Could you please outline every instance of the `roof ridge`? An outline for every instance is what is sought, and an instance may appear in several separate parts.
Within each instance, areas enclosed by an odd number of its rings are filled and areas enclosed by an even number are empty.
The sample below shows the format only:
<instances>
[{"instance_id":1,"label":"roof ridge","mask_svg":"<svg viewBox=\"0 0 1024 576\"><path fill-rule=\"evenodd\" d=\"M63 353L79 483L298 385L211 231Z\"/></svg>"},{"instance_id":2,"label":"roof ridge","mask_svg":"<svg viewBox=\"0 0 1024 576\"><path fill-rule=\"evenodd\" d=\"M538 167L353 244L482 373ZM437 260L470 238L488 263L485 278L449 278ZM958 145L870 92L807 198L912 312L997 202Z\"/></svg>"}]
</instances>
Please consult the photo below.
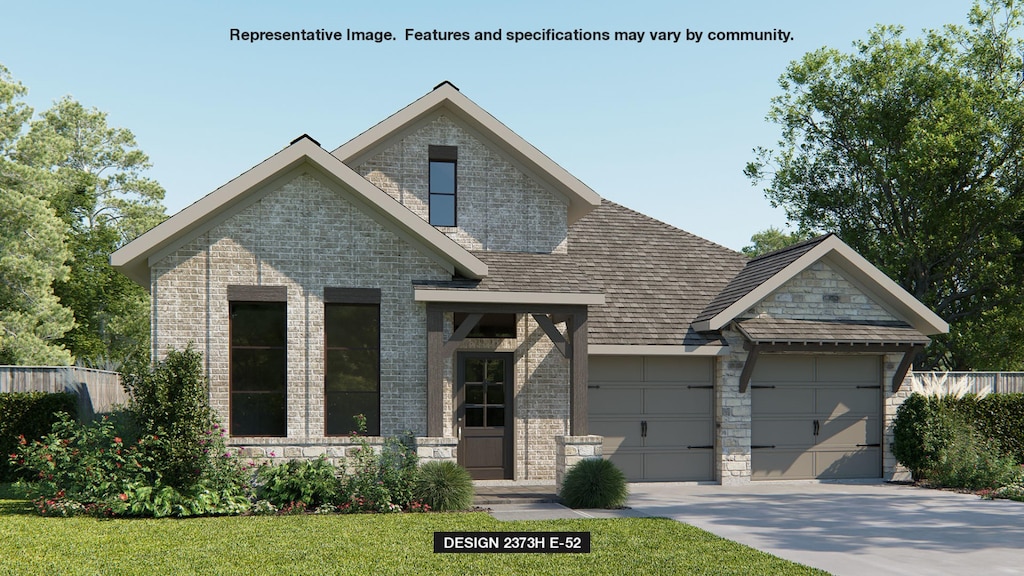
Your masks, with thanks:
<instances>
[{"instance_id":1,"label":"roof ridge","mask_svg":"<svg viewBox=\"0 0 1024 576\"><path fill-rule=\"evenodd\" d=\"M749 262L751 263L771 257L775 257L788 252L802 249L808 246L815 245L823 241L831 236L835 236L835 234L831 232L784 247L774 251L751 258Z\"/></svg>"}]
</instances>

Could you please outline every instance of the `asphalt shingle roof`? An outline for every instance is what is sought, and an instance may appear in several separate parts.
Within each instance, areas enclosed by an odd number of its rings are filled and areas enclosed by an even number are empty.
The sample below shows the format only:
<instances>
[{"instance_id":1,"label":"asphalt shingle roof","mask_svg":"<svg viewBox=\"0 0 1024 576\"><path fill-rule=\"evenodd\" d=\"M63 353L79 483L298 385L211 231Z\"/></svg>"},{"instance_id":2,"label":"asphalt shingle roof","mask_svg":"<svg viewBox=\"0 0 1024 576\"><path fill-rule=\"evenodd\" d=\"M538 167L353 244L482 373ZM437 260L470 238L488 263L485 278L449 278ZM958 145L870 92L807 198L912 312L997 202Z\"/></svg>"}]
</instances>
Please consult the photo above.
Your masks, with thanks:
<instances>
[{"instance_id":1,"label":"asphalt shingle roof","mask_svg":"<svg viewBox=\"0 0 1024 576\"><path fill-rule=\"evenodd\" d=\"M829 233L747 261L745 265L714 299L696 316L695 321L704 321L709 320L739 300L812 249L829 236Z\"/></svg>"},{"instance_id":2,"label":"asphalt shingle roof","mask_svg":"<svg viewBox=\"0 0 1024 576\"><path fill-rule=\"evenodd\" d=\"M603 288L607 304L589 307L589 343L594 344L699 345L719 342L715 334L699 334L689 327L696 317L745 265L749 261L744 255L609 201L605 200L602 205L574 224L569 231L569 255L586 277Z\"/></svg>"},{"instance_id":3,"label":"asphalt shingle roof","mask_svg":"<svg viewBox=\"0 0 1024 576\"><path fill-rule=\"evenodd\" d=\"M488 266L488 275L480 281L460 278L444 282L423 282L418 285L428 285L434 289L486 291L599 294L603 292L602 286L586 276L569 254L552 254L499 252L489 251L475 251L471 253Z\"/></svg>"}]
</instances>

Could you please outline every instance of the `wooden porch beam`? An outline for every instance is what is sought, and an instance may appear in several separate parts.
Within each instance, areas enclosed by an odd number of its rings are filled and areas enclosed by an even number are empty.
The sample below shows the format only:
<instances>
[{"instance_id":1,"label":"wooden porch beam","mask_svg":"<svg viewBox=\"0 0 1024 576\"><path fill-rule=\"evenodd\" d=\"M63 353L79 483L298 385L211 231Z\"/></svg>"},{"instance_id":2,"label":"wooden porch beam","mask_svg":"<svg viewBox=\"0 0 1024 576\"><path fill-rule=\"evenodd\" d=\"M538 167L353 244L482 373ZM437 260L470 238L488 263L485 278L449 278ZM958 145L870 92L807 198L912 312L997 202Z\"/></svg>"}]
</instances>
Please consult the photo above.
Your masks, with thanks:
<instances>
[{"instance_id":1,"label":"wooden porch beam","mask_svg":"<svg viewBox=\"0 0 1024 576\"><path fill-rule=\"evenodd\" d=\"M588 434L588 382L589 378L588 369L588 313L585 307L571 315L568 328L570 345L568 350L570 363L570 435L581 436Z\"/></svg>"}]
</instances>

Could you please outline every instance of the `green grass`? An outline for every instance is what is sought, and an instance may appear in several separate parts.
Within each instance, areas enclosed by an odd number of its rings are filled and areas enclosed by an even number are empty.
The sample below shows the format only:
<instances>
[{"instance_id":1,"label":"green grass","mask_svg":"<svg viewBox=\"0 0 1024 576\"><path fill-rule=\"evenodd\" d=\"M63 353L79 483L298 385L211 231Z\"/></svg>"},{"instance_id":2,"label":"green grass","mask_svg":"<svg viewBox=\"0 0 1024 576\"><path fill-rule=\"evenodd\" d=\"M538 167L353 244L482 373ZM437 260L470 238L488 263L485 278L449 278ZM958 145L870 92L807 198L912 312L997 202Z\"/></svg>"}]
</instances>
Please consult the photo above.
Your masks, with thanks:
<instances>
[{"instance_id":1,"label":"green grass","mask_svg":"<svg viewBox=\"0 0 1024 576\"><path fill-rule=\"evenodd\" d=\"M41 518L11 487L0 485L0 572L7 574L542 574L564 575L581 574L824 574L720 538L693 527L663 518L498 522L485 513L198 518L182 520L107 520L91 518ZM593 551L589 554L433 554L433 531L591 531Z\"/></svg>"}]
</instances>

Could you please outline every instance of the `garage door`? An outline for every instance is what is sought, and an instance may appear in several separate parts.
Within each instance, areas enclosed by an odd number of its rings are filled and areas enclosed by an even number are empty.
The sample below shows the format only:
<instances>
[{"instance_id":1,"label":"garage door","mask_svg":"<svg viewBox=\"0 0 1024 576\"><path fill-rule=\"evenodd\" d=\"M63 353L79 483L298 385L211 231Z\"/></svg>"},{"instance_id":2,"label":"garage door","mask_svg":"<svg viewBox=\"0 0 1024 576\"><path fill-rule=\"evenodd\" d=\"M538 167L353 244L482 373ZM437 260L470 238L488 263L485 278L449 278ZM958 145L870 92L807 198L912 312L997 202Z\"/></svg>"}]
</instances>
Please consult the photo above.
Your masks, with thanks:
<instances>
[{"instance_id":1,"label":"garage door","mask_svg":"<svg viewBox=\"0 0 1024 576\"><path fill-rule=\"evenodd\" d=\"M621 468L630 481L684 481L713 479L713 374L711 358L649 357L593 357L589 358L589 429L591 433L604 436L604 455Z\"/></svg>"},{"instance_id":2,"label":"garage door","mask_svg":"<svg viewBox=\"0 0 1024 576\"><path fill-rule=\"evenodd\" d=\"M881 359L877 356L824 356L761 355L758 359L750 385L752 397L752 478L757 479L867 478L881 476Z\"/></svg>"}]
</instances>

